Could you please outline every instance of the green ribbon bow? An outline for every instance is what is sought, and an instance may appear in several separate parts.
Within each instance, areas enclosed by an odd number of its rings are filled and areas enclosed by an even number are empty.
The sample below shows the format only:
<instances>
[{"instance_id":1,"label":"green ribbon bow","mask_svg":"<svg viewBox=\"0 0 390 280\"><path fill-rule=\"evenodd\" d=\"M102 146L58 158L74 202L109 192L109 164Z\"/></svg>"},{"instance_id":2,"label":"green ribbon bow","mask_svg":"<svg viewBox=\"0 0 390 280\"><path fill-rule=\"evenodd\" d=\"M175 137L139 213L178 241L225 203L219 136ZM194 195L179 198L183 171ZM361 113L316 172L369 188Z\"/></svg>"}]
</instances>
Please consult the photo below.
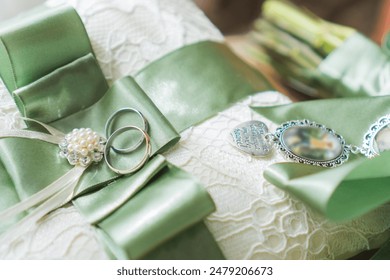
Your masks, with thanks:
<instances>
[{"instance_id":1,"label":"green ribbon bow","mask_svg":"<svg viewBox=\"0 0 390 280\"><path fill-rule=\"evenodd\" d=\"M105 122L112 113L123 107L132 107L142 112L149 123L153 157L142 169L132 176L118 177L102 163L89 167L77 187L75 204L83 215L95 226L108 251L116 258L144 258L219 259L224 257L202 221L215 207L209 195L191 176L169 164L158 154L167 150L179 140L179 132L210 117L245 96L271 87L264 77L237 58L226 46L217 43L203 42L186 47L172 53L153 63L133 77L126 77L118 81L109 89L101 71L95 59L85 30L77 14L72 8L53 9L43 10L26 17L20 24L11 23L0 35L1 42L0 59L5 59L8 63L0 65L0 74L24 116L47 123L65 133L76 127L89 127L103 135ZM0 176L7 183L1 186L0 209L4 209L32 195L68 171L71 167L58 156L57 147L42 142L23 139L2 139L0 145ZM136 117L129 116L118 121L117 126L132 124L138 125ZM132 164L133 156L116 158L120 165Z\"/></svg>"}]
</instances>

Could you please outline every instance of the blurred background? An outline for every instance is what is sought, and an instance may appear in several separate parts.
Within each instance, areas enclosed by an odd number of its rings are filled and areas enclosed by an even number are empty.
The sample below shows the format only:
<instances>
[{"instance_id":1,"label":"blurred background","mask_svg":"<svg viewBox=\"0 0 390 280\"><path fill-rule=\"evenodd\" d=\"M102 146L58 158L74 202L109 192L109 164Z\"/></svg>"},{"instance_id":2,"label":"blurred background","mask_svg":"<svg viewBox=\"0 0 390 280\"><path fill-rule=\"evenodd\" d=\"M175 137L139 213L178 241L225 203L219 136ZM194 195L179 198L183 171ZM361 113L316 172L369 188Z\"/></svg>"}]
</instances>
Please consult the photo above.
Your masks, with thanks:
<instances>
[{"instance_id":1,"label":"blurred background","mask_svg":"<svg viewBox=\"0 0 390 280\"><path fill-rule=\"evenodd\" d=\"M295 4L303 6L317 15L327 20L350 26L373 38L377 41L379 41L384 31L389 29L390 23L390 0L329 0L325 1L307 0L292 0ZM238 1L232 0L195 0L198 5L218 28L225 34L229 35L243 33L249 31L253 22L261 13L262 0L242 0Z\"/></svg>"},{"instance_id":2,"label":"blurred background","mask_svg":"<svg viewBox=\"0 0 390 280\"><path fill-rule=\"evenodd\" d=\"M314 13L325 19L338 23L351 26L359 30L365 34L373 38L378 42L384 31L389 29L390 21L390 0L329 0L325 1L305 0L293 0L292 2L306 7ZM246 32L250 29L253 22L261 13L262 0L194 0L210 19L225 35L238 34ZM1 7L0 12L0 21L10 18L22 11L44 2L46 0L0 0ZM123 0L127 2L132 0Z\"/></svg>"},{"instance_id":3,"label":"blurred background","mask_svg":"<svg viewBox=\"0 0 390 280\"><path fill-rule=\"evenodd\" d=\"M261 15L261 7L264 1L260 0L193 0L199 7L220 30L226 37L226 41L235 52L243 59L261 72L271 80L277 89L288 96L294 101L308 100L308 96L285 85L279 72L269 65L264 59L258 45L254 45L250 38L250 31L252 30L254 21ZM379 44L380 44L383 37L390 29L390 0L329 0L325 1L305 0L289 0L294 3L321 17L326 20L344 25L350 26L363 33ZM31 8L47 0L0 0L0 29L2 21L12 17L23 11ZM254 57L253 53L254 48L260 51ZM133 1L131 0L121 0L124 1Z\"/></svg>"},{"instance_id":4,"label":"blurred background","mask_svg":"<svg viewBox=\"0 0 390 280\"><path fill-rule=\"evenodd\" d=\"M229 0L195 0L197 4L217 27L221 30L226 37L228 43L241 58L264 74L273 84L277 90L288 96L293 101L300 101L312 98L287 84L282 73L278 71L270 64L269 57L264 56L264 51L251 38L251 31L254 25L254 21L261 16L261 7L264 1L260 0L243 0L239 1ZM374 40L376 43L380 44L384 36L390 29L390 0L330 0L326 1L304 0L290 0L291 2L328 21L352 27Z\"/></svg>"}]
</instances>

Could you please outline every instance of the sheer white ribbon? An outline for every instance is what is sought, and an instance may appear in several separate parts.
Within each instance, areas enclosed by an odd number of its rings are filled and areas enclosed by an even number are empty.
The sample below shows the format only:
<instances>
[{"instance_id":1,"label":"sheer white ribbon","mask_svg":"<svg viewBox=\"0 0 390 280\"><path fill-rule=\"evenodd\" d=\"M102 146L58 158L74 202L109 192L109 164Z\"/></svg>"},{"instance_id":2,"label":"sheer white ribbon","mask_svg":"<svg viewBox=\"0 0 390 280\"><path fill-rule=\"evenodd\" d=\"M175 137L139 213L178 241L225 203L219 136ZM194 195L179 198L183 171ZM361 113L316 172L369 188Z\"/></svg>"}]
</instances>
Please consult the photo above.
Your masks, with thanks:
<instances>
[{"instance_id":1,"label":"sheer white ribbon","mask_svg":"<svg viewBox=\"0 0 390 280\"><path fill-rule=\"evenodd\" d=\"M13 225L4 233L0 237L0 243L3 245L9 245L12 240L15 240L15 235L20 235L36 223L43 217L50 212L62 206L70 201L74 196L75 189L82 175L89 166L81 166L77 165L54 182L28 198L1 212L0 213L0 223L5 221L35 207L33 210L17 223ZM0 139L12 137L40 140L49 143L58 145L64 138L65 134L48 125L35 120L25 118L24 120L37 123L46 129L50 134L26 130L8 130L0 131Z\"/></svg>"},{"instance_id":2,"label":"sheer white ribbon","mask_svg":"<svg viewBox=\"0 0 390 280\"><path fill-rule=\"evenodd\" d=\"M92 162L100 162L104 156L107 165L111 170L119 175L127 175L135 172L142 168L149 158L151 153L151 149L150 138L146 131L135 126L125 126L116 130L110 135L108 140L101 137L95 132L88 128L75 129L70 133L66 135L54 128L41 122L27 118L23 118L24 120L34 122L46 129L48 133L39 132L27 130L0 130L0 138L22 138L42 141L53 144L58 145L61 151L60 155L68 159L69 163L76 166L55 181L35 194L11 207L0 212L0 223L8 221L11 218L29 211L27 215L8 229L0 237L0 246L6 246L11 244L12 240L15 240L15 235L21 235L48 213L64 205L73 199L75 190L82 175ZM115 137L130 129L135 129L141 132L144 138L146 148L144 156L139 163L132 168L124 170L120 170L113 167L107 158ZM118 114L119 110L109 118L109 122L113 120ZM71 157L75 154L82 155L83 159ZM139 145L135 148L127 149L126 152L130 153L141 145ZM137 111L146 124L148 123L141 113ZM86 156L93 153L93 158Z\"/></svg>"}]
</instances>

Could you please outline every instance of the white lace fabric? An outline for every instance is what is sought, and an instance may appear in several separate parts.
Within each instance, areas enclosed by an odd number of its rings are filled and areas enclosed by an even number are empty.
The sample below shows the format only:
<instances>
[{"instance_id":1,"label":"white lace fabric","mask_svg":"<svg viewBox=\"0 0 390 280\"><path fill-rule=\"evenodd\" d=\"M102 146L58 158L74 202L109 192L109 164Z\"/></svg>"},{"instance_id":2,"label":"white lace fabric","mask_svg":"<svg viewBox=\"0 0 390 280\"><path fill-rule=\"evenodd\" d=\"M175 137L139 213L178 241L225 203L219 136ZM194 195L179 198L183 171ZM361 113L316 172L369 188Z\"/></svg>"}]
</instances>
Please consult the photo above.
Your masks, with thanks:
<instances>
[{"instance_id":1,"label":"white lace fabric","mask_svg":"<svg viewBox=\"0 0 390 280\"><path fill-rule=\"evenodd\" d=\"M183 132L181 142L165 155L169 161L199 178L215 202L217 210L206 219L206 223L227 258L232 259L330 259L348 257L366 249L378 246L389 236L388 227L390 220L389 205L385 205L363 217L347 223L333 224L288 194L265 181L262 174L266 167L275 162L285 161L277 152L267 159L255 159L236 150L227 143L226 139L230 129L242 122L255 119L264 121L271 130L277 126L250 110L248 105L272 105L289 102L287 98L277 93L259 93L235 105L197 126ZM133 74L152 61L175 49L198 41L207 40L222 41L223 37L191 0L134 0L130 1L116 0L51 0L46 3L53 6L66 2L75 7L81 16L91 40L96 55L106 77L111 83L119 78ZM108 258L93 229L71 205L53 212L21 238L17 238L10 244L0 244L0 259L104 259ZM19 128L23 125L15 105L5 87L0 84L0 129Z\"/></svg>"},{"instance_id":2,"label":"white lace fabric","mask_svg":"<svg viewBox=\"0 0 390 280\"><path fill-rule=\"evenodd\" d=\"M299 200L269 183L263 178L263 172L270 164L286 161L280 153L275 152L268 158L254 158L239 151L228 143L227 138L232 128L245 121L254 120L264 121L272 132L278 126L251 110L248 106L268 106L282 104L290 101L284 96L275 92L268 92L254 95L239 103L197 126L185 131L179 144L166 155L168 160L194 175L204 184L217 206L217 211L209 216L205 221L228 259L331 259L349 257L362 250L371 248L376 246L387 238L390 218L387 214L390 206L386 205L352 222L335 224L329 221L313 211Z\"/></svg>"}]
</instances>

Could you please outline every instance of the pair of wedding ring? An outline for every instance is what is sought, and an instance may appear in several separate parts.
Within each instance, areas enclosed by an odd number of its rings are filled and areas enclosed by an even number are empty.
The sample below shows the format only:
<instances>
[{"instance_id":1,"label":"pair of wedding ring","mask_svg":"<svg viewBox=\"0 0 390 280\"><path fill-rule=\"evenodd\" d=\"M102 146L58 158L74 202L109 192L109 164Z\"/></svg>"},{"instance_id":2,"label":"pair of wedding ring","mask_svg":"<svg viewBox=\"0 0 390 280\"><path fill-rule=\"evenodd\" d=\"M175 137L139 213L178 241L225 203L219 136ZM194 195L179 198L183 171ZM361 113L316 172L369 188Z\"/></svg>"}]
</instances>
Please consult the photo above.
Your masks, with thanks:
<instances>
[{"instance_id":1,"label":"pair of wedding ring","mask_svg":"<svg viewBox=\"0 0 390 280\"><path fill-rule=\"evenodd\" d=\"M111 115L107 121L105 127L105 132L107 140L104 150L104 155L105 161L108 167L114 172L121 175L126 175L134 173L143 167L146 162L147 162L151 155L151 148L150 137L148 133L149 127L148 122L141 112L133 108L122 108ZM111 150L119 154L128 154L133 152L137 150L145 141L145 151L142 157L138 163L134 166L128 169L121 169L115 168L112 164L110 160L110 156ZM138 142L131 146L126 148L118 148L113 146L114 140L123 133L130 130L135 130L141 132L141 137ZM112 132L112 125L115 119L125 113L136 113L141 119L143 126L142 128L134 125L130 125L121 127Z\"/></svg>"}]
</instances>

